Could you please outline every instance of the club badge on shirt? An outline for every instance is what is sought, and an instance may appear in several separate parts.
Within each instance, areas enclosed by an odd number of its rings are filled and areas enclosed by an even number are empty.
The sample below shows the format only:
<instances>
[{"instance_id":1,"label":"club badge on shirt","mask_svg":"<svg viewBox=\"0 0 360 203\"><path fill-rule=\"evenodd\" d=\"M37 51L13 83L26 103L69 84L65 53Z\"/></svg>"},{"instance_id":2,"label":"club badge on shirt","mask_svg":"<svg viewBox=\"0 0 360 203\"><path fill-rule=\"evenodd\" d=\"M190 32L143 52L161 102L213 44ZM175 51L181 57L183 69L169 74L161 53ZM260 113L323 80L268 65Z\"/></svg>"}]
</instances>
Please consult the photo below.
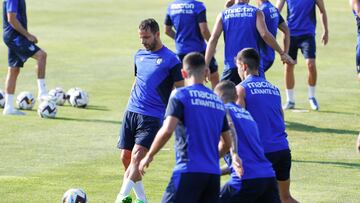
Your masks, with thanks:
<instances>
[{"instance_id":1,"label":"club badge on shirt","mask_svg":"<svg viewBox=\"0 0 360 203\"><path fill-rule=\"evenodd\" d=\"M163 59L162 58L158 58L156 61L156 64L159 65L162 63Z\"/></svg>"}]
</instances>

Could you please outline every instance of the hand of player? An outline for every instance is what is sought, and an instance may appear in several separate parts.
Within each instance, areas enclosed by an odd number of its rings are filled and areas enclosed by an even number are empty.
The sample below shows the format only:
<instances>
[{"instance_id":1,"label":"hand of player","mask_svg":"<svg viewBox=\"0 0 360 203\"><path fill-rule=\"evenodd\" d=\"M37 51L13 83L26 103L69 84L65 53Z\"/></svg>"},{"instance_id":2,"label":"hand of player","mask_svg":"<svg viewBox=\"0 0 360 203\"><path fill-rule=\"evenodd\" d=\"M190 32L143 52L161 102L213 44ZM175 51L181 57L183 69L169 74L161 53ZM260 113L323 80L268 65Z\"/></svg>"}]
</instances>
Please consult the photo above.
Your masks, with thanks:
<instances>
[{"instance_id":1,"label":"hand of player","mask_svg":"<svg viewBox=\"0 0 360 203\"><path fill-rule=\"evenodd\" d=\"M284 63L295 65L296 63L288 54L284 53L282 54L281 55L281 61Z\"/></svg>"},{"instance_id":2,"label":"hand of player","mask_svg":"<svg viewBox=\"0 0 360 203\"><path fill-rule=\"evenodd\" d=\"M36 44L37 42L38 44L38 39L36 38L37 37L31 34L30 33L28 37L27 35L27 39L32 42Z\"/></svg>"},{"instance_id":3,"label":"hand of player","mask_svg":"<svg viewBox=\"0 0 360 203\"><path fill-rule=\"evenodd\" d=\"M244 171L242 166L242 162L240 158L237 154L233 154L232 157L232 166L239 178L240 177L243 175Z\"/></svg>"},{"instance_id":4,"label":"hand of player","mask_svg":"<svg viewBox=\"0 0 360 203\"><path fill-rule=\"evenodd\" d=\"M230 7L234 4L234 0L227 0L225 4L225 8L229 8Z\"/></svg>"},{"instance_id":5,"label":"hand of player","mask_svg":"<svg viewBox=\"0 0 360 203\"><path fill-rule=\"evenodd\" d=\"M139 168L138 168L141 175L144 176L145 174L145 168L148 168L150 163L153 159L153 158L147 155L146 155L141 161L139 165Z\"/></svg>"},{"instance_id":6,"label":"hand of player","mask_svg":"<svg viewBox=\"0 0 360 203\"><path fill-rule=\"evenodd\" d=\"M205 75L206 73L205 77L205 81L207 84L210 80L210 69L208 65L207 64L206 69L205 73L206 71Z\"/></svg>"},{"instance_id":7,"label":"hand of player","mask_svg":"<svg viewBox=\"0 0 360 203\"><path fill-rule=\"evenodd\" d=\"M322 36L322 41L323 45L327 45L329 39L328 32L324 32Z\"/></svg>"}]
</instances>

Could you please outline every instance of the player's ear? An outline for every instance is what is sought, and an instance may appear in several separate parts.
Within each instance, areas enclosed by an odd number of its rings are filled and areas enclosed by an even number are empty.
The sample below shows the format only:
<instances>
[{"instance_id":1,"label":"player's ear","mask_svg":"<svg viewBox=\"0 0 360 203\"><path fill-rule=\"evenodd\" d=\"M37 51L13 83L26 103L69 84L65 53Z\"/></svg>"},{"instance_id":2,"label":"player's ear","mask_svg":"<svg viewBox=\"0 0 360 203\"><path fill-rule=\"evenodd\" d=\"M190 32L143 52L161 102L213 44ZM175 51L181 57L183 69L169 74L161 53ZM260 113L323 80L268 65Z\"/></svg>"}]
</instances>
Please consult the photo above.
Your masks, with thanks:
<instances>
[{"instance_id":1,"label":"player's ear","mask_svg":"<svg viewBox=\"0 0 360 203\"><path fill-rule=\"evenodd\" d=\"M184 79L188 77L188 74L184 68L181 69L181 74Z\"/></svg>"},{"instance_id":2,"label":"player's ear","mask_svg":"<svg viewBox=\"0 0 360 203\"><path fill-rule=\"evenodd\" d=\"M158 31L155 33L156 37L156 38L160 38L160 31Z\"/></svg>"}]
</instances>

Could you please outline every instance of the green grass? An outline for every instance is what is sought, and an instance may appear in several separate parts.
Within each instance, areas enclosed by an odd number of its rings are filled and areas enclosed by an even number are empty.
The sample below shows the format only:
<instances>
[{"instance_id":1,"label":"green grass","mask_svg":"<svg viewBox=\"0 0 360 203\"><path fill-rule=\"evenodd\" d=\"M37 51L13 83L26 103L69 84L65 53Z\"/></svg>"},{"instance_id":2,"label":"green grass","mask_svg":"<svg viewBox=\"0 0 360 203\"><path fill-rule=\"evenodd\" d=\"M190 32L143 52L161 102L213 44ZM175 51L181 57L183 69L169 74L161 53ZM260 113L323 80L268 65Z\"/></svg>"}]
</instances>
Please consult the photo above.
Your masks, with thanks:
<instances>
[{"instance_id":1,"label":"green grass","mask_svg":"<svg viewBox=\"0 0 360 203\"><path fill-rule=\"evenodd\" d=\"M126 105L133 78L133 54L140 46L136 27L141 20L148 17L154 17L159 23L163 23L166 6L170 1L158 1L139 0L135 1L95 0L59 1L50 0L46 1L28 1L28 14L30 31L40 39L39 45L48 52L47 85L48 89L60 86L66 89L77 86L89 91L91 104L88 109L75 109L67 105L59 108L57 119L49 120L38 118L35 110L27 112L25 117L0 117L0 202L58 202L65 191L72 187L81 187L85 189L91 202L113 202L120 187L123 171L116 146L121 118ZM355 21L347 4L339 1L326 1L330 30L330 44L325 47L318 43L318 99L322 111L303 113L286 112L286 122L293 156L292 179L292 195L302 202L359 202L360 155L355 152L355 141L360 129L360 89L356 77L354 64L356 35ZM150 202L159 202L169 179L174 162L172 142L165 147L171 150L161 151L152 164L144 179L145 189ZM296 73L296 101L299 108L308 109L306 78L306 70L303 59L299 57ZM36 93L36 78L34 68L34 61L30 60L22 71L18 82L17 93L24 90ZM267 76L270 81L283 89L283 67L277 60ZM212 27L215 17L222 7L223 1L213 1L207 0L209 26ZM4 82L7 66L7 49L1 42L0 49L0 80ZM217 58L220 63L223 59L223 43L219 42ZM162 35L163 43L173 49L175 44L168 38ZM321 27L319 22L317 40L321 35Z\"/></svg>"}]
</instances>

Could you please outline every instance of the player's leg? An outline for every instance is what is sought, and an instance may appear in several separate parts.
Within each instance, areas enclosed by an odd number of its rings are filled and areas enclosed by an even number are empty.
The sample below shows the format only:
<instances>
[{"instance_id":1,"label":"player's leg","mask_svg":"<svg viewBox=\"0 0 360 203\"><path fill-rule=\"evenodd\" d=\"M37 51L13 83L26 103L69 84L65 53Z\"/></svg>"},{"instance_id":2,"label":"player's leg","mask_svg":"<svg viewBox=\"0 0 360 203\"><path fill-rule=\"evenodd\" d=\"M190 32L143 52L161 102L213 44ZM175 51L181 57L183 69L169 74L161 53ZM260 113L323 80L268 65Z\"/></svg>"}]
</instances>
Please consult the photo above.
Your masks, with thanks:
<instances>
[{"instance_id":1,"label":"player's leg","mask_svg":"<svg viewBox=\"0 0 360 203\"><path fill-rule=\"evenodd\" d=\"M295 99L294 94L295 80L294 71L295 65L285 63L284 74L285 87L286 97L287 98L286 102L283 106L283 109L287 110L288 109L294 109L295 107ZM298 38L296 37L291 37L290 43L289 54L295 61L297 60L298 42Z\"/></svg>"},{"instance_id":2,"label":"player's leg","mask_svg":"<svg viewBox=\"0 0 360 203\"><path fill-rule=\"evenodd\" d=\"M226 70L225 69L222 75L221 80L222 81L227 80L231 81L236 85L240 83L241 81L241 79L238 73L238 71L236 67Z\"/></svg>"},{"instance_id":3,"label":"player's leg","mask_svg":"<svg viewBox=\"0 0 360 203\"><path fill-rule=\"evenodd\" d=\"M126 171L128 167L130 164L131 160L131 156L132 152L131 150L124 149L122 150L121 150L120 154L120 158Z\"/></svg>"},{"instance_id":4,"label":"player's leg","mask_svg":"<svg viewBox=\"0 0 360 203\"><path fill-rule=\"evenodd\" d=\"M278 184L275 177L273 178L268 178L264 179L265 183L266 183L265 190L264 194L261 197L258 201L259 202L276 203L281 203L280 197L279 194Z\"/></svg>"},{"instance_id":5,"label":"player's leg","mask_svg":"<svg viewBox=\"0 0 360 203\"><path fill-rule=\"evenodd\" d=\"M32 57L33 58L37 61L37 69L38 87L38 99L43 100L49 99L48 98L48 96L46 88L45 81L46 67L47 53L41 49L37 51Z\"/></svg>"},{"instance_id":6,"label":"player's leg","mask_svg":"<svg viewBox=\"0 0 360 203\"><path fill-rule=\"evenodd\" d=\"M26 114L20 111L19 111L14 108L14 94L15 92L17 79L20 72L20 67L23 67L23 63L21 59L17 56L15 52L9 48L8 53L8 60L9 66L5 82L5 104L3 112L4 115L24 115Z\"/></svg>"},{"instance_id":7,"label":"player's leg","mask_svg":"<svg viewBox=\"0 0 360 203\"><path fill-rule=\"evenodd\" d=\"M306 60L306 64L308 69L308 96L311 109L315 110L319 110L319 106L315 97L316 84L317 80L316 58L316 44L315 37L313 36L305 36L300 44L301 50Z\"/></svg>"}]
</instances>

